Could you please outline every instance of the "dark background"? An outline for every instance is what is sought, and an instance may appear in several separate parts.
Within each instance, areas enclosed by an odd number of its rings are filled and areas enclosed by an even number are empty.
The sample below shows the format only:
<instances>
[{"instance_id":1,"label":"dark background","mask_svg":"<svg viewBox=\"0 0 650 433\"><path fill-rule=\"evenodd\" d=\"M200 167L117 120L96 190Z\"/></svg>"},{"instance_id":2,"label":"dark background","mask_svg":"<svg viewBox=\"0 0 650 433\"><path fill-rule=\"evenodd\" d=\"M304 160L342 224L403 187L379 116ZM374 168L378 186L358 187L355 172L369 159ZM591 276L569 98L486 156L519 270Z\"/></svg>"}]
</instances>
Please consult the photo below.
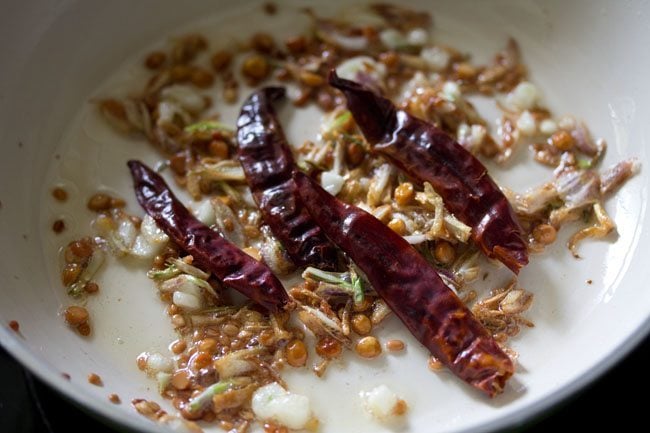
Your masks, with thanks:
<instances>
[{"instance_id":1,"label":"dark background","mask_svg":"<svg viewBox=\"0 0 650 433\"><path fill-rule=\"evenodd\" d=\"M647 395L650 385L650 337L648 337L626 359L594 384L567 402L545 414L540 418L519 431L534 433L547 433L575 428L584 431L592 429L600 431L607 426L616 425L616 431L648 431L647 425L650 400ZM23 370L4 350L0 348L0 433L68 433L73 430L77 431L99 433L116 433L61 399L51 390Z\"/></svg>"}]
</instances>

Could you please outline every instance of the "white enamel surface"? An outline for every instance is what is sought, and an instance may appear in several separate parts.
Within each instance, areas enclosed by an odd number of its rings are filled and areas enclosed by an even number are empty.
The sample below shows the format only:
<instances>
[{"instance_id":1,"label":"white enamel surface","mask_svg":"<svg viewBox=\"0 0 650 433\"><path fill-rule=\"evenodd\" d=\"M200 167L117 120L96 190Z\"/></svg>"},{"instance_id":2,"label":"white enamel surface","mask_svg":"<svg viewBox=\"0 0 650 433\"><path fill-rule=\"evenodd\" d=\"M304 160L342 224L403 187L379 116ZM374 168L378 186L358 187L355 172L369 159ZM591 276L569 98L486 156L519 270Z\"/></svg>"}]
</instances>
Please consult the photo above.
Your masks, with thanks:
<instances>
[{"instance_id":1,"label":"white enamel surface","mask_svg":"<svg viewBox=\"0 0 650 433\"><path fill-rule=\"evenodd\" d=\"M190 30L204 30L227 45L237 35L243 38L251 32L276 29L285 36L307 21L295 13L259 22L258 3L196 2L122 1L38 1L4 4L0 23L0 145L0 241L3 248L0 253L0 340L11 353L53 386L94 411L136 430L158 429L131 409L127 403L138 396L157 400L156 384L136 369L135 358L142 351L166 351L174 334L153 287L136 262L111 263L100 275L101 292L89 301L94 333L91 339L82 339L68 329L58 314L69 301L57 278L57 248L74 237L91 232L84 203L89 194L101 188L126 198L132 211L137 211L124 161L136 157L153 164L158 157L144 141L117 136L97 116L89 101L93 98L137 89L141 55L171 36ZM484 430L519 424L587 383L627 352L648 331L650 306L648 255L650 246L647 211L649 158L647 154L650 82L647 78L650 62L645 44L650 38L648 2L526 1L466 2L450 1L422 2L435 15L434 39L473 53L478 61L488 59L512 34L521 44L532 82L540 87L544 100L558 115L572 113L586 120L595 135L605 138L610 145L604 165L635 155L642 163L642 170L605 206L618 225L618 236L609 236L606 242L585 242L579 249L584 258L576 262L560 242L522 271L520 282L537 296L529 316L537 326L523 331L512 343L520 355L520 370L503 395L490 401L446 373L432 374L426 367L426 353L394 319L380 330L380 339L401 338L408 344L405 353L364 361L352 357L332 366L322 380L307 372L293 372L289 378L292 391L309 397L314 414L321 419L321 433L393 431L364 414L358 393L385 383L410 405L401 431L420 432ZM313 136L318 132L316 112L299 112L285 106L281 117L294 143ZM519 192L551 175L542 169L515 164L507 171L494 171L497 180ZM55 204L48 192L56 184L64 184L72 197L65 205ZM70 229L56 238L49 228L53 220L63 215ZM90 372L99 373L105 385L100 389L85 382ZM21 338L4 326L10 319L20 321ZM113 406L106 397L116 391L125 403ZM480 112L488 115L493 106L479 101ZM219 109L228 123L236 112ZM514 158L531 160L524 148ZM325 10L336 10L338 2L327 2ZM72 381L64 381L60 372L70 373ZM283 12L296 6L281 6Z\"/></svg>"}]
</instances>

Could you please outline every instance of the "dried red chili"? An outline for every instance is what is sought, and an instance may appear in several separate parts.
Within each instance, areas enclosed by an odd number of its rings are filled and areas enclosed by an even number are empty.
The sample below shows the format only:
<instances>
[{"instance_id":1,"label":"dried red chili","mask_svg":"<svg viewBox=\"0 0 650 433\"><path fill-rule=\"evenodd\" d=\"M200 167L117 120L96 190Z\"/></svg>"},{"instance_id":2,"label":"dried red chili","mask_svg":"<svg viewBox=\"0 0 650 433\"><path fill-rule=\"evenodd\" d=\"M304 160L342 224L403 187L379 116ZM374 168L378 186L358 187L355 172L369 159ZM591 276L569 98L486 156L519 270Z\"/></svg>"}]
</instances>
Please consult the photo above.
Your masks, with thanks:
<instances>
[{"instance_id":1,"label":"dried red chili","mask_svg":"<svg viewBox=\"0 0 650 433\"><path fill-rule=\"evenodd\" d=\"M507 380L514 372L512 361L500 348L496 342L462 302L444 283L436 272L410 244L370 214L354 206L343 203L328 193L305 174L297 172L293 175L300 195L311 215L331 240L341 248L363 271L374 288L415 337L438 359L459 377L490 396L494 396L503 390Z\"/></svg>"},{"instance_id":2,"label":"dried red chili","mask_svg":"<svg viewBox=\"0 0 650 433\"><path fill-rule=\"evenodd\" d=\"M344 93L347 99L347 105L366 138L373 147L373 151L383 155L413 178L423 182L429 182L442 197L447 209L466 224L472 227L472 239L488 257L498 259L516 273L529 262L526 244L521 236L522 230L508 201L494 181L490 178L484 165L442 130L395 107L391 101L355 82L339 78L333 70L329 77L330 84Z\"/></svg>"},{"instance_id":3,"label":"dried red chili","mask_svg":"<svg viewBox=\"0 0 650 433\"><path fill-rule=\"evenodd\" d=\"M162 178L148 167L139 161L132 160L128 162L134 182L134 187L138 201L143 208L156 222L159 227L178 245L194 258L194 262L200 267L211 272L226 285L239 291L257 303L273 312L283 309L290 303L289 298L281 283L267 266L255 260L232 244L215 231L202 223L192 215L175 196Z\"/></svg>"},{"instance_id":4,"label":"dried red chili","mask_svg":"<svg viewBox=\"0 0 650 433\"><path fill-rule=\"evenodd\" d=\"M238 158L243 168L254 198L259 207L265 222L284 247L291 258L298 266L312 265L321 269L332 270L337 266L337 251L308 213L298 194L291 175L295 165L291 150L288 145L281 125L278 121L272 103L284 97L285 89L277 87L267 87L254 92L244 103L237 123L238 129Z\"/></svg>"}]
</instances>

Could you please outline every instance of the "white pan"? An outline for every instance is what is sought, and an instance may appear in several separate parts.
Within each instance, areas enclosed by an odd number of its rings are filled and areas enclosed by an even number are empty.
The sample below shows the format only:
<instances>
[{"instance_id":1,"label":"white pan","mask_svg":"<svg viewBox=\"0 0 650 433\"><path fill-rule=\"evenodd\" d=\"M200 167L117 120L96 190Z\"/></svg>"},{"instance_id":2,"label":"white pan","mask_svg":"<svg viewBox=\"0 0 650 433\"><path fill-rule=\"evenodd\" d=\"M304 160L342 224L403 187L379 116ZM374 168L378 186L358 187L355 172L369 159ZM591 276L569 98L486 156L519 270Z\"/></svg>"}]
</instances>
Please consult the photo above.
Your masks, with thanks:
<instances>
[{"instance_id":1,"label":"white pan","mask_svg":"<svg viewBox=\"0 0 650 433\"><path fill-rule=\"evenodd\" d=\"M172 36L194 29L210 29L212 35L234 34L242 39L261 28L287 34L304 23L304 19L281 17L282 12L315 2L280 3L280 17L263 20L260 2L124 0L109 1L39 0L12 2L2 0L0 8L0 272L0 342L21 363L68 398L126 429L157 432L160 428L136 413L130 405L132 398L150 398L162 403L153 383L137 369L135 358L141 351L164 348L174 335L153 287L137 267L115 266L101 274L101 293L89 301L94 329L92 338L82 338L66 326L59 313L70 302L59 282L57 248L76 236L89 232L89 214L82 205L90 192L105 188L127 199L131 210L138 213L124 161L135 156L153 164L158 156L144 143L117 137L94 117L91 100L127 86L130 70L148 50ZM408 400L410 409L404 432L487 431L520 424L593 381L629 351L650 329L650 290L648 192L650 128L650 60L647 45L650 40L650 3L643 1L516 1L470 2L442 1L413 2L431 10L435 24L434 37L474 54L479 60L488 59L511 35L519 41L533 81L543 89L546 103L559 114L570 113L585 119L595 135L606 139L610 145L603 166L636 155L643 168L605 206L618 225L618 233L602 242L586 242L580 247L584 259L576 261L560 242L523 271L520 284L535 293L536 301L529 317L537 326L522 333L512 344L520 354L520 369L503 396L489 402L446 373L435 375L426 369L426 353L395 321L387 325L381 335L396 335L408 341L407 354L370 363L348 360L331 370L323 381L305 373L291 376L291 385L310 398L321 423L321 433L392 431L362 415L357 392L386 382ZM519 190L541 180L539 169L516 168L499 174L498 180ZM310 121L295 122L290 107L282 115L291 138L302 139L316 133ZM49 191L58 183L66 184L72 198L64 205L54 204ZM62 215L70 228L58 238L51 233L51 222ZM90 386L85 377L92 372L103 377L104 387ZM106 397L117 392L123 403L115 406ZM12 319L20 323L18 335L7 326ZM331 11L338 1L324 4Z\"/></svg>"}]
</instances>

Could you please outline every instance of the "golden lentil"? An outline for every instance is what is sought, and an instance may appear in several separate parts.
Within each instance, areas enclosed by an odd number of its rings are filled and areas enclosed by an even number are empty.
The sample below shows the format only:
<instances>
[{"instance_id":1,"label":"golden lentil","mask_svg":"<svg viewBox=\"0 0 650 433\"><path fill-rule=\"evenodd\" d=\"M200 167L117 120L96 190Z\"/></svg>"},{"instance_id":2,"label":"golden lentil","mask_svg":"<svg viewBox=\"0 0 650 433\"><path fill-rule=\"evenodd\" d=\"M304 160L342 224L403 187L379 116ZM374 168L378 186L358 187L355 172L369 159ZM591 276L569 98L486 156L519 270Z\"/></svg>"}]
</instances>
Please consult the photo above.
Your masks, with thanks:
<instances>
[{"instance_id":1,"label":"golden lentil","mask_svg":"<svg viewBox=\"0 0 650 433\"><path fill-rule=\"evenodd\" d=\"M189 374L186 370L177 370L172 376L170 382L173 387L179 390L183 390L187 389L190 385L190 381Z\"/></svg>"},{"instance_id":2,"label":"golden lentil","mask_svg":"<svg viewBox=\"0 0 650 433\"><path fill-rule=\"evenodd\" d=\"M193 370L197 371L208 366L212 363L212 358L211 354L206 352L201 351L192 356L190 361L190 365Z\"/></svg>"},{"instance_id":3,"label":"golden lentil","mask_svg":"<svg viewBox=\"0 0 650 433\"><path fill-rule=\"evenodd\" d=\"M126 206L126 201L120 198L111 197L110 202L110 208L122 208ZM138 217L132 216L132 220L134 220L138 226L137 220L138 221L142 222L141 221Z\"/></svg>"},{"instance_id":4,"label":"golden lentil","mask_svg":"<svg viewBox=\"0 0 650 433\"><path fill-rule=\"evenodd\" d=\"M455 259L455 250L452 245L448 242L443 240L438 240L436 244L434 252L434 256L437 261L442 264L447 265L451 264Z\"/></svg>"},{"instance_id":5,"label":"golden lentil","mask_svg":"<svg viewBox=\"0 0 650 433\"><path fill-rule=\"evenodd\" d=\"M257 33L252 36L251 41L251 45L253 49L261 53L266 54L270 54L275 48L275 42L273 38L270 34L266 33Z\"/></svg>"},{"instance_id":6,"label":"golden lentil","mask_svg":"<svg viewBox=\"0 0 650 433\"><path fill-rule=\"evenodd\" d=\"M181 327L185 326L185 321L184 317L180 314L174 314L171 319L173 325L178 328Z\"/></svg>"},{"instance_id":7,"label":"golden lentil","mask_svg":"<svg viewBox=\"0 0 650 433\"><path fill-rule=\"evenodd\" d=\"M328 336L324 336L317 341L316 347L316 351L318 355L326 359L332 359L337 357L341 354L342 350L342 346L340 342L332 337Z\"/></svg>"},{"instance_id":8,"label":"golden lentil","mask_svg":"<svg viewBox=\"0 0 650 433\"><path fill-rule=\"evenodd\" d=\"M158 69L163 66L167 59L166 53L159 51L154 51L147 55L145 61L145 65L148 69L153 70Z\"/></svg>"},{"instance_id":9,"label":"golden lentil","mask_svg":"<svg viewBox=\"0 0 650 433\"><path fill-rule=\"evenodd\" d=\"M103 386L103 382L100 376L95 373L90 373L87 378L87 381L91 384L95 385L96 386Z\"/></svg>"},{"instance_id":10,"label":"golden lentil","mask_svg":"<svg viewBox=\"0 0 650 433\"><path fill-rule=\"evenodd\" d=\"M394 194L395 200L399 205L404 206L408 205L412 200L414 196L414 188L412 183L408 182L403 182L399 186L395 188Z\"/></svg>"},{"instance_id":11,"label":"golden lentil","mask_svg":"<svg viewBox=\"0 0 650 433\"><path fill-rule=\"evenodd\" d=\"M243 62L241 71L244 76L248 79L253 82L258 82L268 77L270 70L270 66L266 58L258 54L252 54L247 57Z\"/></svg>"},{"instance_id":12,"label":"golden lentil","mask_svg":"<svg viewBox=\"0 0 650 433\"><path fill-rule=\"evenodd\" d=\"M269 15L273 15L277 13L277 5L273 2L265 2L263 6L264 12Z\"/></svg>"},{"instance_id":13,"label":"golden lentil","mask_svg":"<svg viewBox=\"0 0 650 433\"><path fill-rule=\"evenodd\" d=\"M214 53L211 58L211 64L213 68L216 72L220 72L226 69L230 65L233 56L231 52L227 50L221 50Z\"/></svg>"},{"instance_id":14,"label":"golden lentil","mask_svg":"<svg viewBox=\"0 0 650 433\"><path fill-rule=\"evenodd\" d=\"M184 352L187 346L186 342L183 340L179 339L172 343L170 349L174 354L178 355Z\"/></svg>"},{"instance_id":15,"label":"golden lentil","mask_svg":"<svg viewBox=\"0 0 650 433\"><path fill-rule=\"evenodd\" d=\"M53 232L58 234L64 231L65 229L65 222L61 219L56 219L52 225L52 228Z\"/></svg>"},{"instance_id":16,"label":"golden lentil","mask_svg":"<svg viewBox=\"0 0 650 433\"><path fill-rule=\"evenodd\" d=\"M393 409L393 413L398 416L404 415L407 411L408 407L407 402L399 398L396 404Z\"/></svg>"},{"instance_id":17,"label":"golden lentil","mask_svg":"<svg viewBox=\"0 0 650 433\"><path fill-rule=\"evenodd\" d=\"M288 364L294 367L301 367L305 365L308 357L308 353L305 345L303 341L295 339L289 342L285 348L285 356Z\"/></svg>"},{"instance_id":18,"label":"golden lentil","mask_svg":"<svg viewBox=\"0 0 650 433\"><path fill-rule=\"evenodd\" d=\"M243 251L256 260L259 261L262 259L261 254L258 248L254 247L247 247L243 249Z\"/></svg>"},{"instance_id":19,"label":"golden lentil","mask_svg":"<svg viewBox=\"0 0 650 433\"><path fill-rule=\"evenodd\" d=\"M351 319L351 326L353 331L360 335L366 335L370 333L372 329L372 323L370 319L364 314L354 314Z\"/></svg>"},{"instance_id":20,"label":"golden lentil","mask_svg":"<svg viewBox=\"0 0 650 433\"><path fill-rule=\"evenodd\" d=\"M355 347L355 351L361 356L365 358L372 358L376 357L381 354L382 350L381 345L375 336L366 336L361 339L356 343Z\"/></svg>"},{"instance_id":21,"label":"golden lentil","mask_svg":"<svg viewBox=\"0 0 650 433\"><path fill-rule=\"evenodd\" d=\"M208 70L201 68L196 67L192 68L189 79L191 83L197 87L202 88L209 88L214 82L214 77Z\"/></svg>"},{"instance_id":22,"label":"golden lentil","mask_svg":"<svg viewBox=\"0 0 650 433\"><path fill-rule=\"evenodd\" d=\"M8 324L11 329L15 332L19 332L20 328L19 322L18 322L15 320L11 320Z\"/></svg>"},{"instance_id":23,"label":"golden lentil","mask_svg":"<svg viewBox=\"0 0 650 433\"><path fill-rule=\"evenodd\" d=\"M90 335L91 331L90 325L86 322L81 324L76 328L80 335L85 336L86 336Z\"/></svg>"},{"instance_id":24,"label":"golden lentil","mask_svg":"<svg viewBox=\"0 0 650 433\"><path fill-rule=\"evenodd\" d=\"M366 153L362 146L356 141L352 141L347 144L346 149L346 159L349 164L353 166L358 166L362 162L364 158Z\"/></svg>"},{"instance_id":25,"label":"golden lentil","mask_svg":"<svg viewBox=\"0 0 650 433\"><path fill-rule=\"evenodd\" d=\"M213 352L216 350L218 343L214 338L206 338L202 340L201 341L198 346L199 350L203 352Z\"/></svg>"},{"instance_id":26,"label":"golden lentil","mask_svg":"<svg viewBox=\"0 0 650 433\"><path fill-rule=\"evenodd\" d=\"M396 339L389 339L385 344L386 349L391 352L396 352L404 350L405 346L404 342L402 340Z\"/></svg>"},{"instance_id":27,"label":"golden lentil","mask_svg":"<svg viewBox=\"0 0 650 433\"><path fill-rule=\"evenodd\" d=\"M561 130L556 132L551 136L550 140L553 146L562 151L566 151L571 149L574 144L574 140L572 136L567 131Z\"/></svg>"},{"instance_id":28,"label":"golden lentil","mask_svg":"<svg viewBox=\"0 0 650 433\"><path fill-rule=\"evenodd\" d=\"M385 224L386 224L390 221L392 213L392 209L391 205L387 204L379 206L372 211L373 216L374 216L378 219Z\"/></svg>"},{"instance_id":29,"label":"golden lentil","mask_svg":"<svg viewBox=\"0 0 650 433\"><path fill-rule=\"evenodd\" d=\"M65 266L62 272L62 281L63 285L67 287L76 282L80 275L83 269L81 265L77 263L69 263L65 265Z\"/></svg>"},{"instance_id":30,"label":"golden lentil","mask_svg":"<svg viewBox=\"0 0 650 433\"><path fill-rule=\"evenodd\" d=\"M458 78L462 80L471 80L475 78L478 72L476 68L470 64L466 62L462 62L454 65L454 70Z\"/></svg>"},{"instance_id":31,"label":"golden lentil","mask_svg":"<svg viewBox=\"0 0 650 433\"><path fill-rule=\"evenodd\" d=\"M325 81L323 77L315 73L308 71L301 71L299 75L299 80L304 84L310 87L318 87L324 84Z\"/></svg>"},{"instance_id":32,"label":"golden lentil","mask_svg":"<svg viewBox=\"0 0 650 433\"><path fill-rule=\"evenodd\" d=\"M186 171L186 160L185 155L181 152L169 158L169 165L172 170L176 174L180 176L185 175Z\"/></svg>"},{"instance_id":33,"label":"golden lentil","mask_svg":"<svg viewBox=\"0 0 650 433\"><path fill-rule=\"evenodd\" d=\"M405 222L401 219L397 218L393 218L388 224L388 227L396 233L400 235L401 236L405 234L406 232L406 226Z\"/></svg>"},{"instance_id":34,"label":"golden lentil","mask_svg":"<svg viewBox=\"0 0 650 433\"><path fill-rule=\"evenodd\" d=\"M548 224L538 224L533 230L532 234L535 241L541 244L546 245L550 244L554 242L557 236L557 232L555 228Z\"/></svg>"},{"instance_id":35,"label":"golden lentil","mask_svg":"<svg viewBox=\"0 0 650 433\"><path fill-rule=\"evenodd\" d=\"M83 290L87 293L94 293L98 292L99 288L99 286L97 283L90 281L89 281L84 285Z\"/></svg>"},{"instance_id":36,"label":"golden lentil","mask_svg":"<svg viewBox=\"0 0 650 433\"><path fill-rule=\"evenodd\" d=\"M77 306L69 306L64 312L64 317L67 324L74 326L78 326L82 324L87 322L89 318L89 314L87 310L83 307Z\"/></svg>"},{"instance_id":37,"label":"golden lentil","mask_svg":"<svg viewBox=\"0 0 650 433\"><path fill-rule=\"evenodd\" d=\"M222 326L222 331L226 336L230 337L234 337L238 335L239 333L239 327L232 323L226 323L226 324Z\"/></svg>"},{"instance_id":38,"label":"golden lentil","mask_svg":"<svg viewBox=\"0 0 650 433\"><path fill-rule=\"evenodd\" d=\"M63 202L67 200L68 196L68 194L66 190L61 187L57 187L52 190L52 196L58 201Z\"/></svg>"},{"instance_id":39,"label":"golden lentil","mask_svg":"<svg viewBox=\"0 0 650 433\"><path fill-rule=\"evenodd\" d=\"M89 210L97 212L109 210L111 206L111 198L109 195L102 193L97 193L92 195L88 201L87 206Z\"/></svg>"},{"instance_id":40,"label":"golden lentil","mask_svg":"<svg viewBox=\"0 0 650 433\"><path fill-rule=\"evenodd\" d=\"M137 356L136 363L139 369L143 371L146 369L147 363L147 356L146 351L145 353L141 353L138 357Z\"/></svg>"},{"instance_id":41,"label":"golden lentil","mask_svg":"<svg viewBox=\"0 0 650 433\"><path fill-rule=\"evenodd\" d=\"M274 332L271 330L263 330L259 335L259 343L263 345L264 346L271 346L275 344L276 340Z\"/></svg>"},{"instance_id":42,"label":"golden lentil","mask_svg":"<svg viewBox=\"0 0 650 433\"><path fill-rule=\"evenodd\" d=\"M430 356L428 360L428 368L432 371L439 371L443 369L444 365L438 359L433 356Z\"/></svg>"},{"instance_id":43,"label":"golden lentil","mask_svg":"<svg viewBox=\"0 0 650 433\"><path fill-rule=\"evenodd\" d=\"M307 41L305 37L301 35L295 36L289 38L285 41L285 45L291 54L299 54L305 51L307 47Z\"/></svg>"},{"instance_id":44,"label":"golden lentil","mask_svg":"<svg viewBox=\"0 0 650 433\"><path fill-rule=\"evenodd\" d=\"M385 52L380 54L379 57L379 61L385 65L389 70L392 69L396 68L399 64L400 59L398 54L395 52L391 51L389 52Z\"/></svg>"},{"instance_id":45,"label":"golden lentil","mask_svg":"<svg viewBox=\"0 0 650 433\"><path fill-rule=\"evenodd\" d=\"M334 109L336 105L335 99L331 92L327 89L323 88L318 91L317 96L317 101L316 101L318 105L323 111L328 112ZM350 146L346 149L346 153L348 150L347 150Z\"/></svg>"},{"instance_id":46,"label":"golden lentil","mask_svg":"<svg viewBox=\"0 0 650 433\"><path fill-rule=\"evenodd\" d=\"M178 64L173 66L170 70L170 74L172 82L184 82L190 79L191 73L191 69L189 66L182 64Z\"/></svg>"},{"instance_id":47,"label":"golden lentil","mask_svg":"<svg viewBox=\"0 0 650 433\"><path fill-rule=\"evenodd\" d=\"M87 259L91 257L93 253L93 247L90 240L86 239L74 241L68 244L64 253L64 257L67 263L84 263Z\"/></svg>"},{"instance_id":48,"label":"golden lentil","mask_svg":"<svg viewBox=\"0 0 650 433\"><path fill-rule=\"evenodd\" d=\"M228 146L226 142L222 140L212 140L208 146L208 150L211 155L217 158L222 159L227 159L229 155L229 150Z\"/></svg>"}]
</instances>

